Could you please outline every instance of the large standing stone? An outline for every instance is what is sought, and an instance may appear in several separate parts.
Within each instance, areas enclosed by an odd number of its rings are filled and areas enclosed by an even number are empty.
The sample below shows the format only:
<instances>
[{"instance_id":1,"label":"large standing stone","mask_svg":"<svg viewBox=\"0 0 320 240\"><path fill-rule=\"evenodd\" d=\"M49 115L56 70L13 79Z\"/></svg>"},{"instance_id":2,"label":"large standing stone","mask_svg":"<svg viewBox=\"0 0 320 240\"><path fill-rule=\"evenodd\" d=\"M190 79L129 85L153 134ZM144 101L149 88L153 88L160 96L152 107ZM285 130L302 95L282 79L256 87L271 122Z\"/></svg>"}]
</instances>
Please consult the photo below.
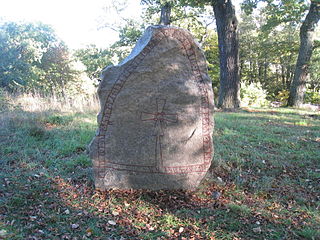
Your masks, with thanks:
<instances>
[{"instance_id":1,"label":"large standing stone","mask_svg":"<svg viewBox=\"0 0 320 240\"><path fill-rule=\"evenodd\" d=\"M98 189L120 188L173 189L193 189L199 184L209 168L213 154L212 136L213 126L212 114L213 106L213 93L204 55L190 33L180 28L160 26L153 26L148 28L135 47L130 55L119 65L106 68L103 73L103 78L98 90L101 106L101 110L98 116L99 129L90 146L90 154L93 161L95 184Z\"/></svg>"}]
</instances>

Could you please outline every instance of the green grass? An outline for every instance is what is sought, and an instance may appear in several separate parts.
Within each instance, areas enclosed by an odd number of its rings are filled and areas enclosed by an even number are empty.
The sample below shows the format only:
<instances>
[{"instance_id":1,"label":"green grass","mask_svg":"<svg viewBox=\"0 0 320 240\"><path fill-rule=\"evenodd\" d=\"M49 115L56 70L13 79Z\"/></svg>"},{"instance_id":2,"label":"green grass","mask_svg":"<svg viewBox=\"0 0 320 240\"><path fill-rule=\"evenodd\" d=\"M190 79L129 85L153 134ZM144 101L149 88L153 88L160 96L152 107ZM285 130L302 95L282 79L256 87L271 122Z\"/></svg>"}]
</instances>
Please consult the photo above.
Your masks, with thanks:
<instances>
[{"instance_id":1,"label":"green grass","mask_svg":"<svg viewBox=\"0 0 320 240\"><path fill-rule=\"evenodd\" d=\"M74 113L34 113L14 111L10 113L2 113L1 119L6 119L0 125L0 239L122 239L181 239L320 239L320 114L313 112L282 108L278 109L250 109L233 112L215 112L215 129L214 133L215 153L212 170L197 191L148 191L144 190L126 191L113 190L102 192L94 190L91 161L88 157L87 146L94 135L96 127L96 114ZM214 191L221 192L221 197L215 201L211 196Z\"/></svg>"}]
</instances>

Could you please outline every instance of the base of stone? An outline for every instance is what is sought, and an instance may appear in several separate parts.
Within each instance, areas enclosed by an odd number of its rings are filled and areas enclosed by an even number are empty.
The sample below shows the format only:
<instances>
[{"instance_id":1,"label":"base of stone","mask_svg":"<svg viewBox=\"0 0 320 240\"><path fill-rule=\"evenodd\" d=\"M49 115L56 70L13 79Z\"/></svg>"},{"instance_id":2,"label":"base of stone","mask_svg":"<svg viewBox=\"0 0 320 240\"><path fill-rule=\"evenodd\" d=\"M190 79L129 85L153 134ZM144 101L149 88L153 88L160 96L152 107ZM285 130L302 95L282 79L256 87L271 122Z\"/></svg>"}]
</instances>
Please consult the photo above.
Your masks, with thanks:
<instances>
[{"instance_id":1,"label":"base of stone","mask_svg":"<svg viewBox=\"0 0 320 240\"><path fill-rule=\"evenodd\" d=\"M142 173L127 171L118 171L113 169L106 171L103 178L95 176L95 185L96 189L102 190L115 189L146 189L153 190L170 189L174 189L193 190L197 188L206 173L204 172L199 172L184 174L175 174L149 173Z\"/></svg>"}]
</instances>

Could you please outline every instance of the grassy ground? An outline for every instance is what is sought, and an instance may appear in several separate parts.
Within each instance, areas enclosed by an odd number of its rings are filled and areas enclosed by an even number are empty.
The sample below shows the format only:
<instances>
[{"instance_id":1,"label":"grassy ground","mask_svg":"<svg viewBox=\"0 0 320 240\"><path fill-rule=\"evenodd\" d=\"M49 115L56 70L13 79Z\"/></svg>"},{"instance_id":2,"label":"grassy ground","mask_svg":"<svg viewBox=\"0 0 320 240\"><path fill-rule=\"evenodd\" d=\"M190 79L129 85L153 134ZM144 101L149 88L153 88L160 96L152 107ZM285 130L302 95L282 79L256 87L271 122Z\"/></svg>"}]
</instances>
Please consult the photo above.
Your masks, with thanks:
<instances>
[{"instance_id":1,"label":"grassy ground","mask_svg":"<svg viewBox=\"0 0 320 240\"><path fill-rule=\"evenodd\" d=\"M96 128L95 114L75 113L34 113L18 111L0 114L0 239L185 239L320 239L320 115L314 112L296 111L289 109L248 109L229 113L219 112L215 114L215 157L212 171L196 192L182 191L115 191L100 192L94 190L91 162L86 153L86 147L93 136Z\"/></svg>"}]
</instances>

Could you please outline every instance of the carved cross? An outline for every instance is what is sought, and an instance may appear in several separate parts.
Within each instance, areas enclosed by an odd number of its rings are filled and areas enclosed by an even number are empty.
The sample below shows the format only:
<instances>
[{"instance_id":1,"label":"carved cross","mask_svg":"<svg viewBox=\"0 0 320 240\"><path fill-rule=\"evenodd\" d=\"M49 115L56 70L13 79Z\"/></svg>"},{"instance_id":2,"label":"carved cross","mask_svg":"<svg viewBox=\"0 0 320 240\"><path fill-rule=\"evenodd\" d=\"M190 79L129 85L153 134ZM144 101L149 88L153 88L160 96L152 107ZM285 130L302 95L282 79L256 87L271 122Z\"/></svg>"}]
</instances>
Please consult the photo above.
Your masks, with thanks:
<instances>
[{"instance_id":1,"label":"carved cross","mask_svg":"<svg viewBox=\"0 0 320 240\"><path fill-rule=\"evenodd\" d=\"M173 123L177 123L178 119L176 114L165 113L164 110L166 103L166 99L156 99L156 112L151 113L149 112L141 112L141 121L153 121L154 123L154 128L155 146L155 161L157 165L158 169L159 168L163 166L162 157L162 150L161 139L164 135L163 128L164 123L167 122Z\"/></svg>"}]
</instances>

